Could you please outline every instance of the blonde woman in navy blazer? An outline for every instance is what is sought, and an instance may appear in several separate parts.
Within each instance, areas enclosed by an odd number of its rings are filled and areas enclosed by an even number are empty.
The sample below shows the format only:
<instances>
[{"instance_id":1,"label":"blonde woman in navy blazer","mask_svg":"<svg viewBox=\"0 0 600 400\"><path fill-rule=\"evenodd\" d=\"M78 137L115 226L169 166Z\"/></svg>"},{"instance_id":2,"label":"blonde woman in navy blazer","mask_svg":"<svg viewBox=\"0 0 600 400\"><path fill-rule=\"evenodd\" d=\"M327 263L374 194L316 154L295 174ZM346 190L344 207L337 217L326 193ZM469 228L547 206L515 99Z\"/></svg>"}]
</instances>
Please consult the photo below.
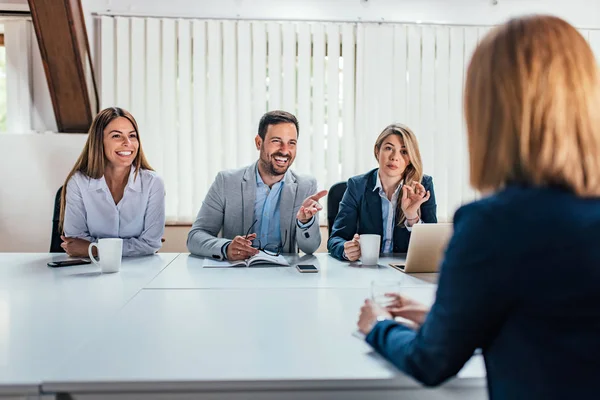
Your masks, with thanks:
<instances>
[{"instance_id":1,"label":"blonde woman in navy blazer","mask_svg":"<svg viewBox=\"0 0 600 400\"><path fill-rule=\"evenodd\" d=\"M473 56L466 76L465 95L465 113L468 135L471 185L486 194L483 199L461 207L454 216L454 233L442 262L435 302L430 309L397 294L389 294L394 303L386 311L367 299L357 324L371 346L401 370L427 385L438 385L459 372L478 347L482 349L487 372L488 390L491 399L597 399L600 395L600 156L600 76L594 55L585 38L572 26L557 17L534 16L514 19L490 32L480 43ZM414 330L393 320L396 315L407 318L420 327Z\"/></svg>"},{"instance_id":2,"label":"blonde woman in navy blazer","mask_svg":"<svg viewBox=\"0 0 600 400\"><path fill-rule=\"evenodd\" d=\"M374 146L374 155L379 164L379 168L349 179L347 188L341 201L328 243L328 250L332 256L341 260L355 261L360 258L360 234L377 234L381 236L380 253L405 253L408 248L412 226L420 222L431 223L437 222L435 197L432 177L424 175L417 139L414 134L406 125L392 124L385 128L378 137Z\"/></svg>"}]
</instances>

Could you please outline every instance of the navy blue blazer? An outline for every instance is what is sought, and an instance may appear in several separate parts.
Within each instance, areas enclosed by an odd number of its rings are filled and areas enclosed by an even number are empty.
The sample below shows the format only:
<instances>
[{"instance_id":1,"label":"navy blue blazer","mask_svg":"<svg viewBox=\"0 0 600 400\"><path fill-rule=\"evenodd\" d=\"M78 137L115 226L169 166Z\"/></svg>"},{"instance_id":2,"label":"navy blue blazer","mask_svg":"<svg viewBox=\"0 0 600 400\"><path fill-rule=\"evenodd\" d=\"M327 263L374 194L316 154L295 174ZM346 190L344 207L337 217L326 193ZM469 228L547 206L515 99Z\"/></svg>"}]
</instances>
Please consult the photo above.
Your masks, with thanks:
<instances>
[{"instance_id":1,"label":"navy blue blazer","mask_svg":"<svg viewBox=\"0 0 600 400\"><path fill-rule=\"evenodd\" d=\"M427 385L437 385L458 372L477 348L482 348L485 361L490 399L592 399L600 396L600 198L584 199L562 189L510 186L492 196L460 208L454 216L454 231L441 266L436 299L421 329L416 332L391 321L382 321L376 324L366 339L375 349L403 371Z\"/></svg>"},{"instance_id":2,"label":"navy blue blazer","mask_svg":"<svg viewBox=\"0 0 600 400\"><path fill-rule=\"evenodd\" d=\"M365 174L353 177L348 180L348 185L339 206L339 210L333 225L331 234L328 243L328 251L334 257L343 260L344 242L351 240L355 234L381 234L383 247L383 222L381 197L374 189L376 184L378 169L374 169ZM424 174L422 184L426 190L430 191L430 199L421 206L421 221L428 223L437 223L437 210L432 178ZM395 226L393 234L393 253L405 253L408 248L410 233L403 224Z\"/></svg>"}]
</instances>

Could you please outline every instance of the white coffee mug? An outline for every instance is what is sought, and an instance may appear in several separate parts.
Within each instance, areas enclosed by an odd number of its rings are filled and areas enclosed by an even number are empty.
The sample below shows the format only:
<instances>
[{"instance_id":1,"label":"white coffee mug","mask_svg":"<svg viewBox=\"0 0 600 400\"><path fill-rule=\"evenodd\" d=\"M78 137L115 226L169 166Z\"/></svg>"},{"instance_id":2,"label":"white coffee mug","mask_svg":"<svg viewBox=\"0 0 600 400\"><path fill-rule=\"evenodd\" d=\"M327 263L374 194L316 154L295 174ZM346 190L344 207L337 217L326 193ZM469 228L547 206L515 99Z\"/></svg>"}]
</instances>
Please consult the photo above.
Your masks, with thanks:
<instances>
[{"instance_id":1,"label":"white coffee mug","mask_svg":"<svg viewBox=\"0 0 600 400\"><path fill-rule=\"evenodd\" d=\"M360 242L361 255L360 259L363 265L377 265L379 258L380 244L381 236L374 234L364 234L360 236L359 242Z\"/></svg>"},{"instance_id":2,"label":"white coffee mug","mask_svg":"<svg viewBox=\"0 0 600 400\"><path fill-rule=\"evenodd\" d=\"M123 240L119 238L106 238L102 239L99 239L97 243L90 243L88 250L89 256L92 262L101 268L102 273L111 273L118 272L121 265ZM94 257L92 252L93 247L97 248L99 260Z\"/></svg>"}]
</instances>

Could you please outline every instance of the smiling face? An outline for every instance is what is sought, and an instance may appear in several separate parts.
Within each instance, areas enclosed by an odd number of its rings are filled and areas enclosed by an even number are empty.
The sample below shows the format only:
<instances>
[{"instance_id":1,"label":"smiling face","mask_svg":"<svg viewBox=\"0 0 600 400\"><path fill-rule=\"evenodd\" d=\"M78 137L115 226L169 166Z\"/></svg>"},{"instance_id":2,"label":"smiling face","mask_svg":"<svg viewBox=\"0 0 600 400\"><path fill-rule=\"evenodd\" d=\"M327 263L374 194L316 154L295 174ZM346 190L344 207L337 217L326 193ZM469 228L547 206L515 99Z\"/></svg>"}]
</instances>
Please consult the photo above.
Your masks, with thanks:
<instances>
[{"instance_id":1,"label":"smiling face","mask_svg":"<svg viewBox=\"0 0 600 400\"><path fill-rule=\"evenodd\" d=\"M255 141L257 148L260 152L260 163L264 171L273 176L279 176L284 175L295 159L298 134L294 123L278 123L280 124L269 125L266 132L264 140L257 135Z\"/></svg>"},{"instance_id":2,"label":"smiling face","mask_svg":"<svg viewBox=\"0 0 600 400\"><path fill-rule=\"evenodd\" d=\"M130 120L124 117L119 117L114 119L108 124L104 130L103 144L105 157L110 165L114 167L130 167L138 154L139 145L137 132Z\"/></svg>"},{"instance_id":3,"label":"smiling face","mask_svg":"<svg viewBox=\"0 0 600 400\"><path fill-rule=\"evenodd\" d=\"M389 134L383 141L377 155L380 173L391 178L401 178L411 161L407 150L400 136L396 134Z\"/></svg>"}]
</instances>

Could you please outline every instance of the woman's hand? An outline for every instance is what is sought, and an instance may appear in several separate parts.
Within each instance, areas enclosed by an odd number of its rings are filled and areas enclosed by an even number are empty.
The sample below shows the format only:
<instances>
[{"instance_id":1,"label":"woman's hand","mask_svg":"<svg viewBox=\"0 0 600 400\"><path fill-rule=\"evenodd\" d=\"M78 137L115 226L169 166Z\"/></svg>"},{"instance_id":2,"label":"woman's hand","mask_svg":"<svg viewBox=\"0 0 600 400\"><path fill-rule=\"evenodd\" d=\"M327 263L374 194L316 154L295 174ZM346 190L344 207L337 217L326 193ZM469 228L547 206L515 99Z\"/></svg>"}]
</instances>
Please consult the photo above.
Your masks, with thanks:
<instances>
[{"instance_id":1,"label":"woman's hand","mask_svg":"<svg viewBox=\"0 0 600 400\"><path fill-rule=\"evenodd\" d=\"M344 253L346 257L349 261L355 261L359 259L361 255L360 244L359 240L360 236L357 234L355 234L352 240L344 242Z\"/></svg>"},{"instance_id":2,"label":"woman's hand","mask_svg":"<svg viewBox=\"0 0 600 400\"><path fill-rule=\"evenodd\" d=\"M74 257L89 257L88 249L90 242L86 240L78 238L71 238L61 235L61 239L64 241L61 244L61 246L69 256Z\"/></svg>"},{"instance_id":3,"label":"woman's hand","mask_svg":"<svg viewBox=\"0 0 600 400\"><path fill-rule=\"evenodd\" d=\"M359 318L358 323L358 328L363 334L368 335L377 321L378 317L384 317L388 319L392 319L392 315L386 310L375 303L368 299L367 299L361 309Z\"/></svg>"},{"instance_id":4,"label":"woman's hand","mask_svg":"<svg viewBox=\"0 0 600 400\"><path fill-rule=\"evenodd\" d=\"M407 183L402 186L402 190L401 209L408 220L413 220L418 218L418 210L422 204L429 200L430 196L430 192L425 190L424 186L420 183L414 180L411 184Z\"/></svg>"},{"instance_id":5,"label":"woman's hand","mask_svg":"<svg viewBox=\"0 0 600 400\"><path fill-rule=\"evenodd\" d=\"M386 307L386 311L390 313L394 317L399 317L404 318L412 322L419 327L423 324L430 309L429 307L415 300L405 296L394 293L386 293L386 296L392 298L391 303Z\"/></svg>"}]
</instances>

